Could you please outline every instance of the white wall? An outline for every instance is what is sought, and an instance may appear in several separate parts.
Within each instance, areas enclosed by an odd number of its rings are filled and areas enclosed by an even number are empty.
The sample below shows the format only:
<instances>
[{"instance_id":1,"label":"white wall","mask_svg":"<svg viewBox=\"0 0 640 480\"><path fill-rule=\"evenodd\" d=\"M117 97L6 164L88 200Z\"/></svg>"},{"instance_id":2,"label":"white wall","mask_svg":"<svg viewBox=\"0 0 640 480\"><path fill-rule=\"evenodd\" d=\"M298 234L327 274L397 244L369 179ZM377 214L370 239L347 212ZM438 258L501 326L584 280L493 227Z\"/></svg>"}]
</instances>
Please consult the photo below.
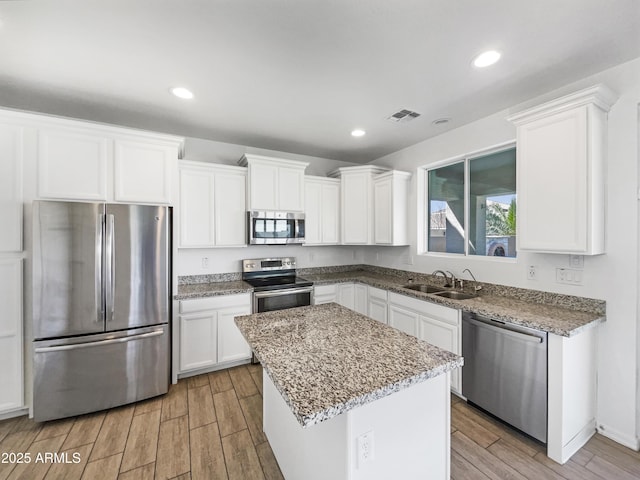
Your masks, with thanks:
<instances>
[{"instance_id":1,"label":"white wall","mask_svg":"<svg viewBox=\"0 0 640 480\"><path fill-rule=\"evenodd\" d=\"M351 247L336 246L312 247L290 245L292 246L254 246L243 248L189 249L178 249L175 275L198 275L241 271L241 260L247 258L260 258L272 256L296 256L299 268L352 264L361 263L364 255L364 250ZM183 158L186 160L235 165L244 153L250 153L307 162L311 163L304 172L309 175L325 176L331 171L337 168L355 164L335 160L256 148L195 138L186 138ZM208 260L208 267L204 269L202 260L205 256Z\"/></svg>"},{"instance_id":2,"label":"white wall","mask_svg":"<svg viewBox=\"0 0 640 480\"><path fill-rule=\"evenodd\" d=\"M637 367L640 362L637 348L640 335L637 328L638 296L638 108L640 101L640 59L636 59L522 104L376 160L371 163L413 172L410 202L411 247L400 249L375 248L365 251L364 262L422 272L431 272L435 269L450 270L459 276L464 268L470 268L481 281L602 299L607 301L607 322L600 328L598 372L598 423L607 435L627 445L636 447L640 424ZM604 83L621 96L609 113L607 221L607 254L594 257L584 257L584 286L561 285L555 282L555 267L569 267L567 255L520 253L516 261L476 257L457 258L416 254L417 183L416 174L418 167L476 151L515 139L515 127L504 119L509 114L597 83ZM537 265L538 279L534 281L526 278L527 265ZM549 172L549 181L553 181L553 172Z\"/></svg>"},{"instance_id":3,"label":"white wall","mask_svg":"<svg viewBox=\"0 0 640 480\"><path fill-rule=\"evenodd\" d=\"M185 160L206 162L231 165L237 165L238 160L246 153L269 156L278 158L301 161L310 163L305 172L308 175L313 175L326 176L327 173L340 167L356 165L356 164L343 161L284 152L257 148L246 146L190 137L186 137L183 157Z\"/></svg>"}]
</instances>

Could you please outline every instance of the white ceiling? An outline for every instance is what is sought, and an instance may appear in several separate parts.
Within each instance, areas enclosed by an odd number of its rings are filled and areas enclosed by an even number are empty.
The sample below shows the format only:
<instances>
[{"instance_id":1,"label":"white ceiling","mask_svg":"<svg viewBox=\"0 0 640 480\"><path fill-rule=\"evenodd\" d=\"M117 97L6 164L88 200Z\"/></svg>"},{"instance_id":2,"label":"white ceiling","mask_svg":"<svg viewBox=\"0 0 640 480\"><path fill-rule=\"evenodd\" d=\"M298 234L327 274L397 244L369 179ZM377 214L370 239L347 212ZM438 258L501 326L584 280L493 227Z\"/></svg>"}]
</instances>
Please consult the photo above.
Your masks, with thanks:
<instances>
[{"instance_id":1,"label":"white ceiling","mask_svg":"<svg viewBox=\"0 0 640 480\"><path fill-rule=\"evenodd\" d=\"M609 67L640 56L640 0L206 0L35 0L0 2L0 105L258 147L357 162L366 162L513 105ZM480 71L469 65L474 55L488 48L501 50L503 57L500 63ZM423 114L411 123L393 123L384 119L403 107ZM188 86L196 95L190 102L169 95L170 86ZM440 116L454 119L446 126L435 126L430 122ZM350 131L357 127L367 130L365 138L351 138Z\"/></svg>"}]
</instances>

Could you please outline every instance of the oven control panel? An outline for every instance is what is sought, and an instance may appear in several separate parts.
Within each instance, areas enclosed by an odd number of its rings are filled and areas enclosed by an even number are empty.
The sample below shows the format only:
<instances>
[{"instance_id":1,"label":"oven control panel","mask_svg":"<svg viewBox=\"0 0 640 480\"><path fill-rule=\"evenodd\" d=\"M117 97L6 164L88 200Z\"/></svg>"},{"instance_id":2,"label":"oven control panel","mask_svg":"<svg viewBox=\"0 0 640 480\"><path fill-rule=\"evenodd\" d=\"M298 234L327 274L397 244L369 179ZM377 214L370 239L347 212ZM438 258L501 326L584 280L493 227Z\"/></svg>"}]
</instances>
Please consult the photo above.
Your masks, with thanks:
<instances>
[{"instance_id":1,"label":"oven control panel","mask_svg":"<svg viewBox=\"0 0 640 480\"><path fill-rule=\"evenodd\" d=\"M252 272L285 270L296 269L296 257L280 257L278 258L270 258L246 259L242 261L242 269L243 273Z\"/></svg>"}]
</instances>

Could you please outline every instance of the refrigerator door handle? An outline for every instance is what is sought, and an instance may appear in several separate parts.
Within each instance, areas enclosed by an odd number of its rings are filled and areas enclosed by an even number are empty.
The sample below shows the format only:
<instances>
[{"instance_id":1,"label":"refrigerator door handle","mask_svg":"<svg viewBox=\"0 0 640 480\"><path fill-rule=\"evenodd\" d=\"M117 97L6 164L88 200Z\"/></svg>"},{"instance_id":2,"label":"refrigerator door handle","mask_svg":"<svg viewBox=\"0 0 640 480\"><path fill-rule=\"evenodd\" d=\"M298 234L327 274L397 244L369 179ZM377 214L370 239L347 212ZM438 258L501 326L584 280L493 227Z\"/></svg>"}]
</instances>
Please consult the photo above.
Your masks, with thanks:
<instances>
[{"instance_id":1,"label":"refrigerator door handle","mask_svg":"<svg viewBox=\"0 0 640 480\"><path fill-rule=\"evenodd\" d=\"M97 304L96 313L96 323L101 323L104 321L105 307L105 298L102 286L103 280L103 264L104 260L103 256L104 226L104 214L98 214L96 221L95 250L95 296Z\"/></svg>"},{"instance_id":2,"label":"refrigerator door handle","mask_svg":"<svg viewBox=\"0 0 640 480\"><path fill-rule=\"evenodd\" d=\"M137 335L128 336L112 339L84 343L47 347L41 347L33 349L35 353L46 353L50 352L74 350L83 348L87 348L118 343L123 343L157 336L165 334L163 330L155 331Z\"/></svg>"},{"instance_id":3,"label":"refrigerator door handle","mask_svg":"<svg viewBox=\"0 0 640 480\"><path fill-rule=\"evenodd\" d=\"M106 230L105 253L105 293L106 315L106 321L109 322L113 321L114 312L115 268L115 234L114 230L115 226L115 219L113 214L108 214L106 217Z\"/></svg>"}]
</instances>

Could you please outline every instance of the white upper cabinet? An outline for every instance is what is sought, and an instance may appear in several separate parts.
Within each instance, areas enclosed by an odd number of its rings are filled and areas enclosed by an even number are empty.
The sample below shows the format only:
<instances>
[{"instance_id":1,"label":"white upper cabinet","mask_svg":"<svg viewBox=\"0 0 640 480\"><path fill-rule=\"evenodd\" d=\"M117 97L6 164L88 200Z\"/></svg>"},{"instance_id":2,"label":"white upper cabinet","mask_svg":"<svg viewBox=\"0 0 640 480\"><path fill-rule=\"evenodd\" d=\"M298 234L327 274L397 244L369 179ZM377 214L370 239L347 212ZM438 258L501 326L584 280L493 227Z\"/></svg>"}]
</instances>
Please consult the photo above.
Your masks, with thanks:
<instances>
[{"instance_id":1,"label":"white upper cabinet","mask_svg":"<svg viewBox=\"0 0 640 480\"><path fill-rule=\"evenodd\" d=\"M380 245L408 245L407 222L408 192L411 174L374 166L341 167L329 175L333 177L339 177L341 182L341 228L343 244Z\"/></svg>"},{"instance_id":2,"label":"white upper cabinet","mask_svg":"<svg viewBox=\"0 0 640 480\"><path fill-rule=\"evenodd\" d=\"M257 155L245 154L239 162L240 166L248 166L248 210L304 212L304 172L309 163L274 158Z\"/></svg>"},{"instance_id":3,"label":"white upper cabinet","mask_svg":"<svg viewBox=\"0 0 640 480\"><path fill-rule=\"evenodd\" d=\"M197 162L181 161L179 165L180 189L178 212L179 220L179 248L204 248L220 246L246 246L246 168Z\"/></svg>"},{"instance_id":4,"label":"white upper cabinet","mask_svg":"<svg viewBox=\"0 0 640 480\"><path fill-rule=\"evenodd\" d=\"M23 158L23 128L0 121L0 168L0 224L4 228L0 238L0 252L22 252L22 226L23 182L22 178Z\"/></svg>"},{"instance_id":5,"label":"white upper cabinet","mask_svg":"<svg viewBox=\"0 0 640 480\"><path fill-rule=\"evenodd\" d=\"M507 118L517 126L517 186L518 198L517 249L523 251L593 255L605 253L605 190L607 113L615 100L614 94L601 84L513 115Z\"/></svg>"},{"instance_id":6,"label":"white upper cabinet","mask_svg":"<svg viewBox=\"0 0 640 480\"><path fill-rule=\"evenodd\" d=\"M391 171L376 176L373 181L374 201L374 243L380 245L408 245L408 226L407 219L408 213L407 208L409 184L411 174L407 172Z\"/></svg>"},{"instance_id":7,"label":"white upper cabinet","mask_svg":"<svg viewBox=\"0 0 640 480\"><path fill-rule=\"evenodd\" d=\"M42 198L103 201L107 201L107 188L108 180L107 175L112 147L110 140L107 136L98 133L83 131L79 129L67 129L58 127L54 129L44 128L38 131L38 196Z\"/></svg>"},{"instance_id":8,"label":"white upper cabinet","mask_svg":"<svg viewBox=\"0 0 640 480\"><path fill-rule=\"evenodd\" d=\"M178 160L178 147L175 143L167 144L156 141L150 141L115 139L114 180L114 200L118 202L172 204L172 184Z\"/></svg>"},{"instance_id":9,"label":"white upper cabinet","mask_svg":"<svg viewBox=\"0 0 640 480\"><path fill-rule=\"evenodd\" d=\"M323 177L305 176L305 244L309 245L336 244L340 243L339 232L340 206L340 180Z\"/></svg>"},{"instance_id":10,"label":"white upper cabinet","mask_svg":"<svg viewBox=\"0 0 640 480\"><path fill-rule=\"evenodd\" d=\"M339 177L341 182L341 233L343 244L373 244L373 182L374 176L388 170L383 168L371 166L341 167L329 175L333 177Z\"/></svg>"},{"instance_id":11,"label":"white upper cabinet","mask_svg":"<svg viewBox=\"0 0 640 480\"><path fill-rule=\"evenodd\" d=\"M28 115L29 124L37 129L38 141L37 167L38 173L37 194L39 198L151 204L171 204L175 201L174 184L177 174L177 163L183 140L177 137L71 120Z\"/></svg>"}]
</instances>

